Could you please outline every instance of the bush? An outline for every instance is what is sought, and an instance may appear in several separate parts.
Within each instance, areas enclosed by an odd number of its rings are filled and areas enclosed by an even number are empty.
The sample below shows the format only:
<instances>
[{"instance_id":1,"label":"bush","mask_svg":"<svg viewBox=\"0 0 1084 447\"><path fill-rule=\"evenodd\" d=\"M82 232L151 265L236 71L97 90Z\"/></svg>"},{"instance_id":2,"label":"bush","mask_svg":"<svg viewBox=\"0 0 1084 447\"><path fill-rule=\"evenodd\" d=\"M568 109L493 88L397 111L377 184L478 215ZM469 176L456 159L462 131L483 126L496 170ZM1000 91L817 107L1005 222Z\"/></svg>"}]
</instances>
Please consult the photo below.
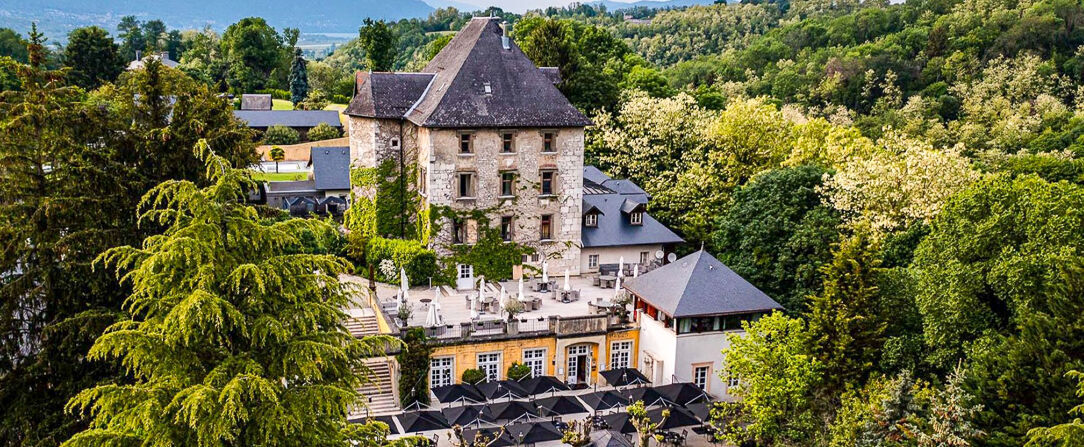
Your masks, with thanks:
<instances>
[{"instance_id":1,"label":"bush","mask_svg":"<svg viewBox=\"0 0 1084 447\"><path fill-rule=\"evenodd\" d=\"M270 94L273 99L287 100L291 100L291 95L289 91L280 89L262 89L255 92L258 94Z\"/></svg>"},{"instance_id":2,"label":"bush","mask_svg":"<svg viewBox=\"0 0 1084 447\"><path fill-rule=\"evenodd\" d=\"M476 368L464 370L461 378L463 383L475 385L485 381L487 377L485 373L479 369Z\"/></svg>"},{"instance_id":3,"label":"bush","mask_svg":"<svg viewBox=\"0 0 1084 447\"><path fill-rule=\"evenodd\" d=\"M508 368L507 373L507 379L517 381L528 377L531 375L532 371L530 367L524 364L517 362L513 362L513 364Z\"/></svg>"},{"instance_id":4,"label":"bush","mask_svg":"<svg viewBox=\"0 0 1084 447\"><path fill-rule=\"evenodd\" d=\"M408 276L415 284L434 276L437 270L437 258L434 251L426 249L420 242L411 240L388 239L377 237L369 239L367 247L366 260L372 267L377 280L388 283L399 283L399 269L405 269ZM378 268L381 262L386 259L392 261L396 268L392 275L387 275ZM360 261L361 253L354 240L349 250L351 257L356 261Z\"/></svg>"},{"instance_id":5,"label":"bush","mask_svg":"<svg viewBox=\"0 0 1084 447\"><path fill-rule=\"evenodd\" d=\"M281 125L276 125L268 128L264 134L264 144L275 144L290 145L300 143L300 136L297 131L289 127Z\"/></svg>"},{"instance_id":6,"label":"bush","mask_svg":"<svg viewBox=\"0 0 1084 447\"><path fill-rule=\"evenodd\" d=\"M344 95L338 94L334 94L331 96L331 100L333 103L340 104L348 104L350 101L350 97Z\"/></svg>"},{"instance_id":7,"label":"bush","mask_svg":"<svg viewBox=\"0 0 1084 447\"><path fill-rule=\"evenodd\" d=\"M316 141L332 139L341 137L342 135L341 131L333 127L326 123L321 123L308 131L308 141Z\"/></svg>"}]
</instances>

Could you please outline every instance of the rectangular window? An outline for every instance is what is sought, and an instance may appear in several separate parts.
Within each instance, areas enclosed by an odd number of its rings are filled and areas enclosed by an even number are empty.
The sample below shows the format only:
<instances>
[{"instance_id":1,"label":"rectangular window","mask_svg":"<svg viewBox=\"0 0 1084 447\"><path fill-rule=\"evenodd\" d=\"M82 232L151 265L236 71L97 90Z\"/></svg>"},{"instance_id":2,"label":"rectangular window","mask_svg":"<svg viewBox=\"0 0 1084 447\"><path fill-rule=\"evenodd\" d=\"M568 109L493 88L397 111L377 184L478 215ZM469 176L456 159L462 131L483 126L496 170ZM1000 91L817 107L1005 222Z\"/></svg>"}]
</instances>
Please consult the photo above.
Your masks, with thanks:
<instances>
[{"instance_id":1,"label":"rectangular window","mask_svg":"<svg viewBox=\"0 0 1084 447\"><path fill-rule=\"evenodd\" d=\"M640 263L641 265L646 264L649 262L650 256L650 252L645 251L641 251L643 252L640 252Z\"/></svg>"},{"instance_id":2,"label":"rectangular window","mask_svg":"<svg viewBox=\"0 0 1084 447\"><path fill-rule=\"evenodd\" d=\"M542 215L540 221L540 240L552 240L552 215Z\"/></svg>"},{"instance_id":3,"label":"rectangular window","mask_svg":"<svg viewBox=\"0 0 1084 447\"><path fill-rule=\"evenodd\" d=\"M514 134L510 132L502 133L502 153L513 153L515 148L514 147Z\"/></svg>"},{"instance_id":4,"label":"rectangular window","mask_svg":"<svg viewBox=\"0 0 1084 447\"><path fill-rule=\"evenodd\" d=\"M500 380L501 360L501 353L486 353L484 354L478 354L478 367L486 376L486 381L493 381Z\"/></svg>"},{"instance_id":5,"label":"rectangular window","mask_svg":"<svg viewBox=\"0 0 1084 447\"><path fill-rule=\"evenodd\" d=\"M550 132L545 132L547 133L543 133L543 148L542 152L550 153L555 151L554 140L554 133Z\"/></svg>"},{"instance_id":6,"label":"rectangular window","mask_svg":"<svg viewBox=\"0 0 1084 447\"><path fill-rule=\"evenodd\" d=\"M461 133L460 136L460 153L467 154L472 153L473 146L472 143L472 134L468 133Z\"/></svg>"},{"instance_id":7,"label":"rectangular window","mask_svg":"<svg viewBox=\"0 0 1084 447\"><path fill-rule=\"evenodd\" d=\"M502 240L508 242L513 240L513 216L501 216L501 224L500 228Z\"/></svg>"},{"instance_id":8,"label":"rectangular window","mask_svg":"<svg viewBox=\"0 0 1084 447\"><path fill-rule=\"evenodd\" d=\"M630 367L632 345L632 341L620 341L611 343L610 369L626 368Z\"/></svg>"},{"instance_id":9,"label":"rectangular window","mask_svg":"<svg viewBox=\"0 0 1084 447\"><path fill-rule=\"evenodd\" d=\"M457 218L453 220L453 244L462 244L466 243L467 239L467 227L464 221Z\"/></svg>"},{"instance_id":10,"label":"rectangular window","mask_svg":"<svg viewBox=\"0 0 1084 447\"><path fill-rule=\"evenodd\" d=\"M594 213L589 214L585 215L585 226L590 227L598 227L598 215Z\"/></svg>"},{"instance_id":11,"label":"rectangular window","mask_svg":"<svg viewBox=\"0 0 1084 447\"><path fill-rule=\"evenodd\" d=\"M543 195L554 195L554 187L555 171L543 171L540 173L541 179L541 189L540 193Z\"/></svg>"},{"instance_id":12,"label":"rectangular window","mask_svg":"<svg viewBox=\"0 0 1084 447\"><path fill-rule=\"evenodd\" d=\"M696 366L693 370L693 382L695 385L703 390L707 390L707 384L710 373L710 366Z\"/></svg>"},{"instance_id":13,"label":"rectangular window","mask_svg":"<svg viewBox=\"0 0 1084 447\"><path fill-rule=\"evenodd\" d=\"M727 381L727 386L728 388L727 393L732 395L731 389L739 386L740 382L739 377L734 375L729 375Z\"/></svg>"},{"instance_id":14,"label":"rectangular window","mask_svg":"<svg viewBox=\"0 0 1084 447\"><path fill-rule=\"evenodd\" d=\"M448 386L454 384L454 357L439 357L431 359L430 378L431 387Z\"/></svg>"},{"instance_id":15,"label":"rectangular window","mask_svg":"<svg viewBox=\"0 0 1084 447\"><path fill-rule=\"evenodd\" d=\"M641 212L634 212L630 214L630 221L631 225L642 225L643 221L643 213Z\"/></svg>"},{"instance_id":16,"label":"rectangular window","mask_svg":"<svg viewBox=\"0 0 1084 447\"><path fill-rule=\"evenodd\" d=\"M500 196L505 197L514 197L515 173L513 172L501 172L501 185Z\"/></svg>"},{"instance_id":17,"label":"rectangular window","mask_svg":"<svg viewBox=\"0 0 1084 447\"><path fill-rule=\"evenodd\" d=\"M469 173L461 173L458 175L459 183L458 188L459 198L474 198L473 174Z\"/></svg>"},{"instance_id":18,"label":"rectangular window","mask_svg":"<svg viewBox=\"0 0 1084 447\"><path fill-rule=\"evenodd\" d=\"M532 377L539 377L545 375L544 369L546 353L546 349L528 349L523 351L523 363L527 366L531 368Z\"/></svg>"},{"instance_id":19,"label":"rectangular window","mask_svg":"<svg viewBox=\"0 0 1084 447\"><path fill-rule=\"evenodd\" d=\"M588 268L591 269L597 269L598 267L599 259L599 255L595 254L592 254L588 256Z\"/></svg>"}]
</instances>

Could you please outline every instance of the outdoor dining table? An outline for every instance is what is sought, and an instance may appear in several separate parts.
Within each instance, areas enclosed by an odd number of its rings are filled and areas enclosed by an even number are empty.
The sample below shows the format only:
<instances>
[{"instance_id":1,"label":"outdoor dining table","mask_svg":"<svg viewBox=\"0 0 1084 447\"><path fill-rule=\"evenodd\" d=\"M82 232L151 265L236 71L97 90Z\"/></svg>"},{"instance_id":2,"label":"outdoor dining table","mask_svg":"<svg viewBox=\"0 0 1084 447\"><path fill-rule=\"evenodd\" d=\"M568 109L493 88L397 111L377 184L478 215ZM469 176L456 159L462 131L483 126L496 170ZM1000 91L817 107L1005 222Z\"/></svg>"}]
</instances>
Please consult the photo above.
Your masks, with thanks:
<instances>
[{"instance_id":1,"label":"outdoor dining table","mask_svg":"<svg viewBox=\"0 0 1084 447\"><path fill-rule=\"evenodd\" d=\"M610 275L600 275L599 278L600 283L600 287L605 288L613 288L616 280L616 276Z\"/></svg>"},{"instance_id":2,"label":"outdoor dining table","mask_svg":"<svg viewBox=\"0 0 1084 447\"><path fill-rule=\"evenodd\" d=\"M428 306L432 301L432 299L430 298L422 298L419 300L421 304L422 303L423 306L428 307Z\"/></svg>"}]
</instances>

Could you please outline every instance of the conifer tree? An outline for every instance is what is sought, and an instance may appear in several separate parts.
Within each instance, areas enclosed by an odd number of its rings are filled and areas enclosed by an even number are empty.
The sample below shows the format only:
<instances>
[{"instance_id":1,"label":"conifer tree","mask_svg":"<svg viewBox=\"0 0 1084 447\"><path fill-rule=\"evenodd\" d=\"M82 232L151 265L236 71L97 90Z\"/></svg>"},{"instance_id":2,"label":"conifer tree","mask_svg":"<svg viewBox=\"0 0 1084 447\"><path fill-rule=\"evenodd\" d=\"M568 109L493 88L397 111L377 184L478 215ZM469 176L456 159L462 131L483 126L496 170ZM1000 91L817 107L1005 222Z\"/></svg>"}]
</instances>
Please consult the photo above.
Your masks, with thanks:
<instances>
[{"instance_id":1,"label":"conifer tree","mask_svg":"<svg viewBox=\"0 0 1084 447\"><path fill-rule=\"evenodd\" d=\"M308 79L306 66L306 62L303 56L300 48L296 48L289 77L291 100L295 106L306 99L308 97L309 89Z\"/></svg>"},{"instance_id":2,"label":"conifer tree","mask_svg":"<svg viewBox=\"0 0 1084 447\"><path fill-rule=\"evenodd\" d=\"M132 380L89 388L71 400L68 410L91 418L90 427L63 444L68 447L114 445L172 446L345 446L356 429L345 424L348 409L360 403L355 389L364 381L364 356L383 355L390 338L379 336L356 339L342 325L353 294L349 283L339 281L339 275L353 270L348 262L336 256L304 253L299 234L331 235L336 230L325 222L300 218L265 224L254 208L245 204L246 194L256 186L246 171L233 168L201 139L195 151L204 160L210 185L202 188L189 180L169 180L148 191L140 203L140 223L164 226L164 233L146 238L140 246L114 247L101 255L96 265L113 270L133 291L124 304L125 318L111 326L94 344L89 353L90 359L120 362Z\"/></svg>"}]
</instances>

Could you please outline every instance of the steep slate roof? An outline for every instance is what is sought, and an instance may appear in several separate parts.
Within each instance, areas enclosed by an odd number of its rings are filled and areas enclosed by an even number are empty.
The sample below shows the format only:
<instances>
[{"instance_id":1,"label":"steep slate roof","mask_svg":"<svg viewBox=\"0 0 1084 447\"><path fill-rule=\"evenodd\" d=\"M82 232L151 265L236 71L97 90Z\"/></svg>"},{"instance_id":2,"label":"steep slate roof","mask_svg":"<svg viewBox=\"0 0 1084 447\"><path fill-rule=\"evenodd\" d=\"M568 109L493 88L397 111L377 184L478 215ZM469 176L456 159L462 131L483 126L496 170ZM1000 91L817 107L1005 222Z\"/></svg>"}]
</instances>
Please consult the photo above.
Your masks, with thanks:
<instances>
[{"instance_id":1,"label":"steep slate roof","mask_svg":"<svg viewBox=\"0 0 1084 447\"><path fill-rule=\"evenodd\" d=\"M313 169L313 176L317 190L343 190L350 189L350 151L349 147L311 147L309 164Z\"/></svg>"},{"instance_id":2,"label":"steep slate roof","mask_svg":"<svg viewBox=\"0 0 1084 447\"><path fill-rule=\"evenodd\" d=\"M241 102L240 106L241 110L272 110L273 106L273 100L271 94L241 94Z\"/></svg>"},{"instance_id":3,"label":"steep slate roof","mask_svg":"<svg viewBox=\"0 0 1084 447\"><path fill-rule=\"evenodd\" d=\"M627 212L639 204L646 204L650 196L629 180L613 180L593 166L585 166L583 170L584 174L584 193L582 201L582 212L595 211L599 213L597 227L589 227L582 225L581 242L584 247L596 247L659 244L673 244L685 241L679 236L645 212L643 216L642 225L631 225Z\"/></svg>"},{"instance_id":4,"label":"steep slate roof","mask_svg":"<svg viewBox=\"0 0 1084 447\"><path fill-rule=\"evenodd\" d=\"M583 127L592 124L579 110L572 106L547 75L537 68L509 38L509 49L504 49L499 18L477 17L470 21L424 69L424 73L435 73L432 86L406 118L418 125L428 127ZM490 93L485 93L486 84L490 89Z\"/></svg>"},{"instance_id":5,"label":"steep slate roof","mask_svg":"<svg viewBox=\"0 0 1084 447\"><path fill-rule=\"evenodd\" d=\"M334 127L342 127L338 111L331 110L309 111L301 110L233 110L234 116L246 122L249 127L269 127L275 125L282 125L290 127L314 127L321 123L326 123Z\"/></svg>"},{"instance_id":6,"label":"steep slate roof","mask_svg":"<svg viewBox=\"0 0 1084 447\"><path fill-rule=\"evenodd\" d=\"M675 318L697 316L750 313L781 309L779 304L705 251L701 250L635 278L628 278L623 287L653 306Z\"/></svg>"},{"instance_id":7,"label":"steep slate roof","mask_svg":"<svg viewBox=\"0 0 1084 447\"><path fill-rule=\"evenodd\" d=\"M372 118L395 119L402 118L424 93L434 77L433 73L408 73L356 72L355 94L344 113L348 115Z\"/></svg>"},{"instance_id":8,"label":"steep slate roof","mask_svg":"<svg viewBox=\"0 0 1084 447\"><path fill-rule=\"evenodd\" d=\"M268 192L271 193L283 193L306 192L316 192L315 182L312 180L302 180L298 181L273 181L267 182Z\"/></svg>"}]
</instances>

